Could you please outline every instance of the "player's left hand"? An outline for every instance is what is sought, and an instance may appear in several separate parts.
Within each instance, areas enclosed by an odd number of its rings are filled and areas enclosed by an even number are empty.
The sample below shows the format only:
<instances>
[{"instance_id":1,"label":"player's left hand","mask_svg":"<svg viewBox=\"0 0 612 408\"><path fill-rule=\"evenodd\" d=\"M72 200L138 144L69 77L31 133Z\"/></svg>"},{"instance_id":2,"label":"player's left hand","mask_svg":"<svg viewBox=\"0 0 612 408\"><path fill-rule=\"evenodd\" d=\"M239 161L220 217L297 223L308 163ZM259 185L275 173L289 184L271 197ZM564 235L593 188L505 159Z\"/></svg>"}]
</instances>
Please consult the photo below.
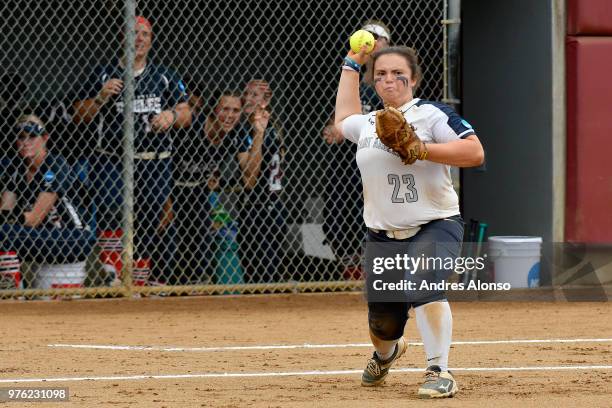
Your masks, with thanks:
<instances>
[{"instance_id":1,"label":"player's left hand","mask_svg":"<svg viewBox=\"0 0 612 408\"><path fill-rule=\"evenodd\" d=\"M270 112L264 108L259 105L255 108L254 112L250 115L249 120L254 129L255 133L263 135L268 125L270 117Z\"/></svg>"},{"instance_id":2,"label":"player's left hand","mask_svg":"<svg viewBox=\"0 0 612 408\"><path fill-rule=\"evenodd\" d=\"M417 135L413 126L407 122L402 112L392 106L388 106L381 110L377 111L375 118L376 132L381 142L394 151L400 156L404 164L412 164L418 160L425 160L427 156L427 148Z\"/></svg>"},{"instance_id":3,"label":"player's left hand","mask_svg":"<svg viewBox=\"0 0 612 408\"><path fill-rule=\"evenodd\" d=\"M158 132L163 132L167 130L174 124L174 120L175 116L173 112L169 110L166 110L161 112L157 115L152 118L151 123L151 127L153 131Z\"/></svg>"}]
</instances>

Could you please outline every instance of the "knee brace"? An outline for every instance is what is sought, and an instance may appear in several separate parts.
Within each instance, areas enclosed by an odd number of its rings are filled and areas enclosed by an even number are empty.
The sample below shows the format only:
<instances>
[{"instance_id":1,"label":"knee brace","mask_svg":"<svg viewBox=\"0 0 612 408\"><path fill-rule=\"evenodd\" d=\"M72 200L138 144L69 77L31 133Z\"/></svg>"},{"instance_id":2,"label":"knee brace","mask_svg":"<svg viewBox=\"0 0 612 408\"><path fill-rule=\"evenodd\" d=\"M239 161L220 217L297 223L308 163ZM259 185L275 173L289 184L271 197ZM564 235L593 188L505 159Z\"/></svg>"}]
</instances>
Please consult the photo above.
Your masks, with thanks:
<instances>
[{"instance_id":1,"label":"knee brace","mask_svg":"<svg viewBox=\"0 0 612 408\"><path fill-rule=\"evenodd\" d=\"M382 314L369 312L368 321L370 330L375 336L381 340L390 341L399 339L403 334L405 325L408 318L407 314L404 316L400 316L396 314Z\"/></svg>"}]
</instances>

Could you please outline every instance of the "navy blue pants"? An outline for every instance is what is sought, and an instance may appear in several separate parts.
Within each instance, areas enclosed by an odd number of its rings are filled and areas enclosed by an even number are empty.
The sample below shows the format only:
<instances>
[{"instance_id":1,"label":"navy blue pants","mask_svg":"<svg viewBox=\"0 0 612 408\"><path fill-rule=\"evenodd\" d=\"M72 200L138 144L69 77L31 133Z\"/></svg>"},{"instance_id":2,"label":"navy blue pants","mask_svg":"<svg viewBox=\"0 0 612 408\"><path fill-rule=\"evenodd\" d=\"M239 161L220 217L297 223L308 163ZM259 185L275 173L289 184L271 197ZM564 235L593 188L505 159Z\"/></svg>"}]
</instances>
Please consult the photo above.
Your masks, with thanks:
<instances>
[{"instance_id":1,"label":"navy blue pants","mask_svg":"<svg viewBox=\"0 0 612 408\"><path fill-rule=\"evenodd\" d=\"M376 233L369 231L366 241L366 258L369 243L392 243L394 252L399 245L403 252L413 257L451 258L456 259L460 254L464 228L464 223L460 215L433 221L422 226L420 231L414 236L405 240L397 240L388 238L384 232ZM445 291L432 290L428 291L415 291L405 296L405 301L392 301L397 298L390 298L391 302L378 297L376 301L368 301L368 318L370 329L377 334L384 331L385 335L376 335L382 340L395 340L402 336L408 317L408 312L411 307L417 307L429 303L446 299ZM437 282L447 279L453 271L435 269L424 271L430 282ZM371 285L372 280L377 278L372 271L366 269L366 285ZM370 300L370 292L367 296Z\"/></svg>"},{"instance_id":2,"label":"navy blue pants","mask_svg":"<svg viewBox=\"0 0 612 408\"><path fill-rule=\"evenodd\" d=\"M157 243L157 229L160 223L163 206L171 192L172 184L172 158L154 160L143 160L135 159L134 180L134 240L136 257L150 258L155 252L155 247ZM124 189L121 158L103 154L99 154L92 161L94 170L92 176L94 183L94 190L97 197L98 209L98 229L103 230L114 230L122 228L123 187ZM156 263L154 258L151 263Z\"/></svg>"}]
</instances>

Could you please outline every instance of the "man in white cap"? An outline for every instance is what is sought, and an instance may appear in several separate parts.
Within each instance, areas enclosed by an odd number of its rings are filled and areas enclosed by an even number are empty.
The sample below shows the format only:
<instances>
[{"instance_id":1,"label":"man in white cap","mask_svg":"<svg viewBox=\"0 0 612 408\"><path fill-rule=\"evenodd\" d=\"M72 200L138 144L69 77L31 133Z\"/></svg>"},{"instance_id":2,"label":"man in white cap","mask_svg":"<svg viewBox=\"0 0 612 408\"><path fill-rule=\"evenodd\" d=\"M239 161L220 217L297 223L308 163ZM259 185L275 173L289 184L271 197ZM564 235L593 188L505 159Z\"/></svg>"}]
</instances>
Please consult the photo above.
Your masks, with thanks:
<instances>
[{"instance_id":1,"label":"man in white cap","mask_svg":"<svg viewBox=\"0 0 612 408\"><path fill-rule=\"evenodd\" d=\"M386 24L379 20L369 20L362 25L362 29L372 33L377 41L377 43L375 46L375 50L386 47L390 44L391 40L390 30Z\"/></svg>"}]
</instances>

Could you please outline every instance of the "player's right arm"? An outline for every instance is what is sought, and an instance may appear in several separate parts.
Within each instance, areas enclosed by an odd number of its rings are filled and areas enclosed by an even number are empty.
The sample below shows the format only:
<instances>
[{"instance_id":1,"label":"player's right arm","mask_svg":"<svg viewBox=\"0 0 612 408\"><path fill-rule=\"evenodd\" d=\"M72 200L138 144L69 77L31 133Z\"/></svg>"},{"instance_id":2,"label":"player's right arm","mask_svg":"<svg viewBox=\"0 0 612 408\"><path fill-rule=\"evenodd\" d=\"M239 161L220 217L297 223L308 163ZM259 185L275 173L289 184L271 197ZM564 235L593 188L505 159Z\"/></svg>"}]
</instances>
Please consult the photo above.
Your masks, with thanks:
<instances>
[{"instance_id":1,"label":"player's right arm","mask_svg":"<svg viewBox=\"0 0 612 408\"><path fill-rule=\"evenodd\" d=\"M16 189L14 185L7 188L7 191L3 192L0 205L0 209L3 213L3 219L5 219L10 215L10 217L26 226L35 228L41 224L53 208L58 199L58 195L51 186L55 186L57 182L54 180L52 183L48 182L48 188L40 191L31 210L21 213L17 213L17 198Z\"/></svg>"},{"instance_id":2,"label":"player's right arm","mask_svg":"<svg viewBox=\"0 0 612 408\"><path fill-rule=\"evenodd\" d=\"M24 226L35 228L39 226L42 223L53 208L58 199L58 194L53 192L40 192L33 206L31 211L25 212L23 213Z\"/></svg>"},{"instance_id":3,"label":"player's right arm","mask_svg":"<svg viewBox=\"0 0 612 408\"><path fill-rule=\"evenodd\" d=\"M362 112L359 92L360 72L351 69L347 69L343 66L338 87L335 110L335 125L337 130L343 134L342 123L345 119L353 115L360 115ZM359 54L349 51L347 57L359 65L365 64L370 57L365 52L366 47L365 45Z\"/></svg>"},{"instance_id":4,"label":"player's right arm","mask_svg":"<svg viewBox=\"0 0 612 408\"><path fill-rule=\"evenodd\" d=\"M123 86L123 81L119 79L113 78L104 83L99 93L92 98L87 99L75 102L73 106L75 112L74 117L76 123L89 123L93 120L100 110L110 99L112 97L121 93Z\"/></svg>"},{"instance_id":5,"label":"player's right arm","mask_svg":"<svg viewBox=\"0 0 612 408\"><path fill-rule=\"evenodd\" d=\"M122 92L123 86L123 80L116 78L110 78L103 67L98 67L87 80L79 94L79 100L73 103L73 108L74 112L73 119L77 124L81 123L90 124L102 107L112 98Z\"/></svg>"}]
</instances>

